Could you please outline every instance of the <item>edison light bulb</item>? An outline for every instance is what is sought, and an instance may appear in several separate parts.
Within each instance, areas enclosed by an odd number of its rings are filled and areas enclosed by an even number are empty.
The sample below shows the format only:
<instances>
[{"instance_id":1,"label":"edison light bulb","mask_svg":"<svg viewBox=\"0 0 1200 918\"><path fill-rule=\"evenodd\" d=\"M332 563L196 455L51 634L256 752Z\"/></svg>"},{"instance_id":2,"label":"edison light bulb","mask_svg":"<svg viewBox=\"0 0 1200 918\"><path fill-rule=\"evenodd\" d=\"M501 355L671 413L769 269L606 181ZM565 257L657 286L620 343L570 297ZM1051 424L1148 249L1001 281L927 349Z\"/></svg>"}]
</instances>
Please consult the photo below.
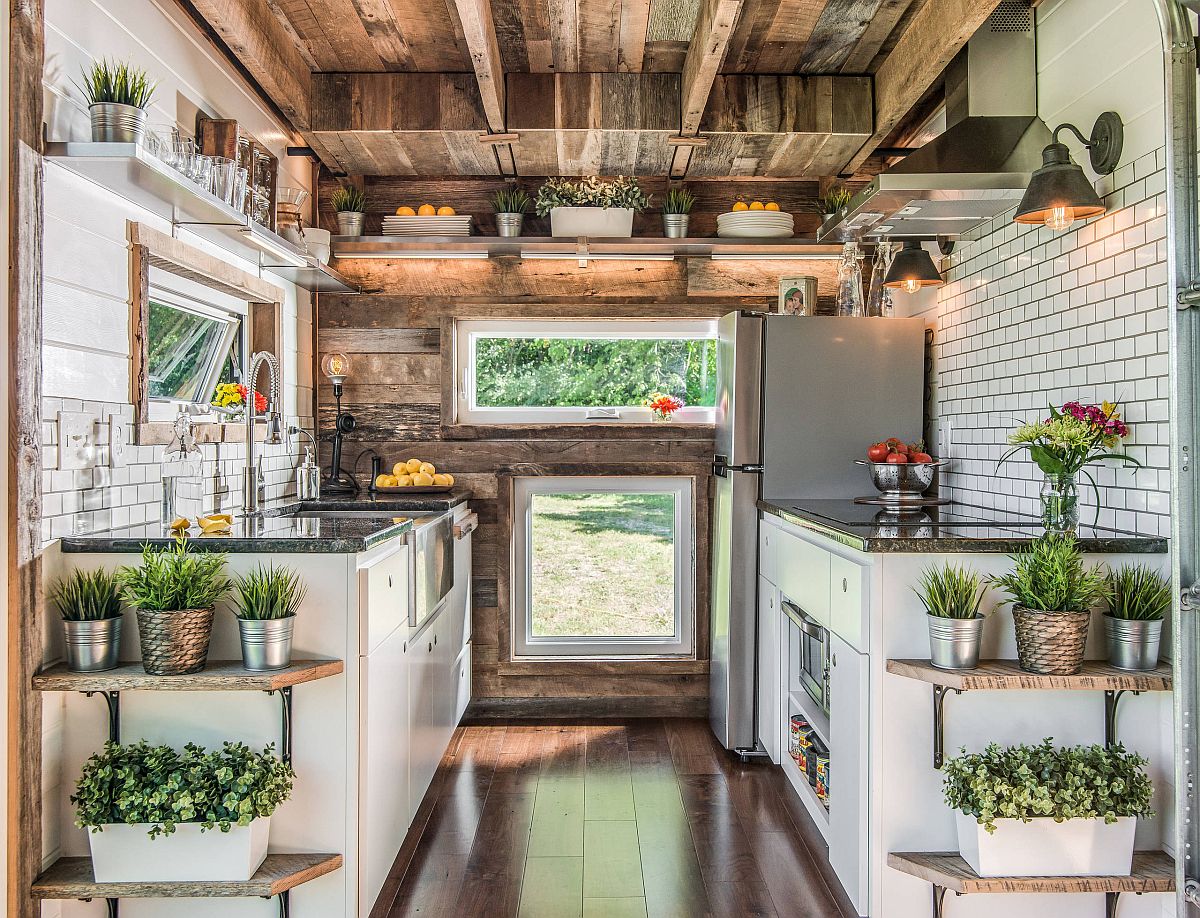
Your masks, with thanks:
<instances>
[{"instance_id":1,"label":"edison light bulb","mask_svg":"<svg viewBox=\"0 0 1200 918\"><path fill-rule=\"evenodd\" d=\"M914 278L906 278L903 283L903 290L907 293L914 294L922 288L919 280Z\"/></svg>"},{"instance_id":2,"label":"edison light bulb","mask_svg":"<svg viewBox=\"0 0 1200 918\"><path fill-rule=\"evenodd\" d=\"M1060 232L1069 228L1075 221L1075 215L1073 206L1053 206L1045 211L1044 224L1054 232Z\"/></svg>"},{"instance_id":3,"label":"edison light bulb","mask_svg":"<svg viewBox=\"0 0 1200 918\"><path fill-rule=\"evenodd\" d=\"M340 384L349 375L350 367L350 361L346 355L339 353L327 353L322 360L322 371L333 383Z\"/></svg>"}]
</instances>

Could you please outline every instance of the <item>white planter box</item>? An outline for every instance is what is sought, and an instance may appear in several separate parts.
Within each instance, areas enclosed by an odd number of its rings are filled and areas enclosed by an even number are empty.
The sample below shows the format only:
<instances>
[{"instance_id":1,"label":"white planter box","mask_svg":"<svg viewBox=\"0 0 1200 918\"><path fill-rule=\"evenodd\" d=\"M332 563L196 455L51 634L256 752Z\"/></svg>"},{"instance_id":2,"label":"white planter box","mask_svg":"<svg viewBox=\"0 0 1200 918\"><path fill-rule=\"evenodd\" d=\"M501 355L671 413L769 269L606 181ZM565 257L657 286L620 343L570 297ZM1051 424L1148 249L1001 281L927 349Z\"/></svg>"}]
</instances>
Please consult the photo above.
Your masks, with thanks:
<instances>
[{"instance_id":1,"label":"white planter box","mask_svg":"<svg viewBox=\"0 0 1200 918\"><path fill-rule=\"evenodd\" d=\"M580 236L628 238L632 236L634 211L628 208L570 207L557 207L550 210L551 230L553 237L576 237Z\"/></svg>"},{"instance_id":2,"label":"white planter box","mask_svg":"<svg viewBox=\"0 0 1200 918\"><path fill-rule=\"evenodd\" d=\"M1106 824L1102 818L1067 820L1058 824L1051 818L1036 818L1027 824L1017 819L995 819L996 831L991 835L970 816L959 811L955 814L961 855L980 877L1031 876L1111 876L1130 875L1136 823L1135 817L1122 817L1112 824Z\"/></svg>"},{"instance_id":3,"label":"white planter box","mask_svg":"<svg viewBox=\"0 0 1200 918\"><path fill-rule=\"evenodd\" d=\"M200 824L179 824L172 835L161 835L152 840L148 835L149 824L124 825L120 824L105 825L102 832L88 832L96 882L113 882L244 881L250 879L266 857L270 823L270 817L255 819L248 827L233 826L227 834L216 828L202 833Z\"/></svg>"}]
</instances>

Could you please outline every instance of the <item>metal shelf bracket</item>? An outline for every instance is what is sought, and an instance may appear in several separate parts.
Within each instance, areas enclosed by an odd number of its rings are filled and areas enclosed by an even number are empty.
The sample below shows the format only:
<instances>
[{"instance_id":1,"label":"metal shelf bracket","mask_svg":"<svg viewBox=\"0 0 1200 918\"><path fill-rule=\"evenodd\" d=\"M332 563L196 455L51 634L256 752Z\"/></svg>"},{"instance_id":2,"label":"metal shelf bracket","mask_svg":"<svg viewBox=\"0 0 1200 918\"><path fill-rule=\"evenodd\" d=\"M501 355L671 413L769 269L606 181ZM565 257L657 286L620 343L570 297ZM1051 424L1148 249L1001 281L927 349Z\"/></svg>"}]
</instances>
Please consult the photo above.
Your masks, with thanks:
<instances>
[{"instance_id":1,"label":"metal shelf bracket","mask_svg":"<svg viewBox=\"0 0 1200 918\"><path fill-rule=\"evenodd\" d=\"M1104 716L1104 743L1107 748L1116 744L1116 718L1118 706L1122 696L1126 694L1127 690L1110 690L1104 692L1105 711ZM1141 691L1130 690L1133 695L1140 695Z\"/></svg>"},{"instance_id":2,"label":"metal shelf bracket","mask_svg":"<svg viewBox=\"0 0 1200 918\"><path fill-rule=\"evenodd\" d=\"M279 918L290 918L290 890L284 890L275 897L278 902L278 912ZM271 897L267 896L262 898L269 900Z\"/></svg>"},{"instance_id":3,"label":"metal shelf bracket","mask_svg":"<svg viewBox=\"0 0 1200 918\"><path fill-rule=\"evenodd\" d=\"M932 889L933 918L943 918L944 912L944 902L947 891L946 887L933 884Z\"/></svg>"},{"instance_id":4,"label":"metal shelf bracket","mask_svg":"<svg viewBox=\"0 0 1200 918\"><path fill-rule=\"evenodd\" d=\"M266 695L273 695L278 691L281 702L281 758L284 763L291 764L292 756L293 690L291 686L286 686L276 690L267 690Z\"/></svg>"},{"instance_id":5,"label":"metal shelf bracket","mask_svg":"<svg viewBox=\"0 0 1200 918\"><path fill-rule=\"evenodd\" d=\"M935 683L932 687L933 695L933 726L934 742L933 761L935 769L940 770L944 762L944 704L947 692L952 692L962 695L963 689L951 688Z\"/></svg>"},{"instance_id":6,"label":"metal shelf bracket","mask_svg":"<svg viewBox=\"0 0 1200 918\"><path fill-rule=\"evenodd\" d=\"M87 691L82 693L87 697L99 694L104 698L108 710L109 730L109 742L120 743L120 692L116 690L105 690L101 691Z\"/></svg>"}]
</instances>

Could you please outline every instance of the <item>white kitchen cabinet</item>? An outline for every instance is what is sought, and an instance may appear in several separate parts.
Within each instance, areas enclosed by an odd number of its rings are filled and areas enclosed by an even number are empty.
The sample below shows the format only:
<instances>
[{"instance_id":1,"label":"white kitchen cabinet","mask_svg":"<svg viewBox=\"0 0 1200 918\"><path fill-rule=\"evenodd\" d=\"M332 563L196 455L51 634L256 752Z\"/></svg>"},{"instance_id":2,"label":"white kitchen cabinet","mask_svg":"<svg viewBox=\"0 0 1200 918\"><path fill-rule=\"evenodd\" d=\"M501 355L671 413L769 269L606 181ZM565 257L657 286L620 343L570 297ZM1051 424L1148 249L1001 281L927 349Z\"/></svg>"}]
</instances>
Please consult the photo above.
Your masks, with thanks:
<instances>
[{"instance_id":1,"label":"white kitchen cabinet","mask_svg":"<svg viewBox=\"0 0 1200 918\"><path fill-rule=\"evenodd\" d=\"M455 649L455 658L471 639L471 584L473 531L478 521L478 515L472 512L456 518L456 531L454 545L454 585L449 599L452 622L450 632L450 641Z\"/></svg>"},{"instance_id":2,"label":"white kitchen cabinet","mask_svg":"<svg viewBox=\"0 0 1200 918\"><path fill-rule=\"evenodd\" d=\"M858 651L864 653L868 652L868 616L869 608L866 599L866 568L842 556L830 553L830 629Z\"/></svg>"},{"instance_id":3,"label":"white kitchen cabinet","mask_svg":"<svg viewBox=\"0 0 1200 918\"><path fill-rule=\"evenodd\" d=\"M848 896L860 915L866 915L869 904L868 874L869 858L868 827L869 705L869 660L836 634L831 636L829 737L830 757L829 860Z\"/></svg>"},{"instance_id":4,"label":"white kitchen cabinet","mask_svg":"<svg viewBox=\"0 0 1200 918\"><path fill-rule=\"evenodd\" d=\"M463 649L455 663L453 674L455 693L454 720L456 724L460 722L470 702L472 681L472 645L468 644Z\"/></svg>"},{"instance_id":5,"label":"white kitchen cabinet","mask_svg":"<svg viewBox=\"0 0 1200 918\"><path fill-rule=\"evenodd\" d=\"M757 700L758 720L757 725L758 739L772 761L779 764L781 755L787 755L786 749L781 751L779 747L780 725L785 719L781 705L780 646L780 619L777 590L765 576L760 576L758 581Z\"/></svg>"},{"instance_id":6,"label":"white kitchen cabinet","mask_svg":"<svg viewBox=\"0 0 1200 918\"><path fill-rule=\"evenodd\" d=\"M772 584L777 584L777 550L780 540L780 530L768 520L760 521L759 532L758 559L758 575Z\"/></svg>"},{"instance_id":7,"label":"white kitchen cabinet","mask_svg":"<svg viewBox=\"0 0 1200 918\"><path fill-rule=\"evenodd\" d=\"M776 535L777 546L775 556L777 571L775 582L781 592L802 609L805 613L824 627L828 627L830 618L830 593L831 557L830 553L781 529Z\"/></svg>"}]
</instances>

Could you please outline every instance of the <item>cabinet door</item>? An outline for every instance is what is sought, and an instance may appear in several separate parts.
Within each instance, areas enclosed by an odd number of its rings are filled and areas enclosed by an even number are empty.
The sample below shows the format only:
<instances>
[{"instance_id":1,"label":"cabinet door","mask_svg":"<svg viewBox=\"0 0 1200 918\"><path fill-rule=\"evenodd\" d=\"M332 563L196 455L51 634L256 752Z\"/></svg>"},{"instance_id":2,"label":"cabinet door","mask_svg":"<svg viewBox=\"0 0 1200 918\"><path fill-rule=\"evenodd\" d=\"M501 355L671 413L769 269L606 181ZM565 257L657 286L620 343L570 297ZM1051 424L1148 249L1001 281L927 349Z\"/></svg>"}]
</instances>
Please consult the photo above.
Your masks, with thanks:
<instances>
[{"instance_id":1,"label":"cabinet door","mask_svg":"<svg viewBox=\"0 0 1200 918\"><path fill-rule=\"evenodd\" d=\"M454 673L456 699L454 713L454 721L456 726L461 720L471 700L472 668L472 647L469 643L462 651L455 664Z\"/></svg>"},{"instance_id":2,"label":"cabinet door","mask_svg":"<svg viewBox=\"0 0 1200 918\"><path fill-rule=\"evenodd\" d=\"M435 700L438 688L434 652L434 630L431 624L411 641L408 697L411 728L411 748L409 782L409 792L414 812L420 805L436 770L441 750L436 748L438 740L434 725Z\"/></svg>"},{"instance_id":3,"label":"cabinet door","mask_svg":"<svg viewBox=\"0 0 1200 918\"><path fill-rule=\"evenodd\" d=\"M869 902L868 889L869 844L867 839L869 682L868 656L858 653L840 637L832 634L830 660L830 816L829 851L830 863L859 914L865 914Z\"/></svg>"},{"instance_id":4,"label":"cabinet door","mask_svg":"<svg viewBox=\"0 0 1200 918\"><path fill-rule=\"evenodd\" d=\"M779 764L781 752L779 748L780 730L779 726L782 721L781 701L779 612L777 590L765 576L759 576L758 587L757 692L758 696L757 713L758 739L774 763Z\"/></svg>"},{"instance_id":5,"label":"cabinet door","mask_svg":"<svg viewBox=\"0 0 1200 918\"><path fill-rule=\"evenodd\" d=\"M781 530L774 536L777 543L776 555L777 575L775 582L782 594L796 604L809 616L825 627L829 627L830 572L831 556L829 552L800 538Z\"/></svg>"},{"instance_id":6,"label":"cabinet door","mask_svg":"<svg viewBox=\"0 0 1200 918\"><path fill-rule=\"evenodd\" d=\"M830 601L830 629L857 650L864 653L869 652L867 637L869 631L866 577L867 569L847 559L831 554Z\"/></svg>"},{"instance_id":7,"label":"cabinet door","mask_svg":"<svg viewBox=\"0 0 1200 918\"><path fill-rule=\"evenodd\" d=\"M470 641L472 633L471 612L472 534L468 531L454 541L454 586L448 601L450 614L452 618L449 639L453 649L452 659L456 658L466 644Z\"/></svg>"},{"instance_id":8,"label":"cabinet door","mask_svg":"<svg viewBox=\"0 0 1200 918\"><path fill-rule=\"evenodd\" d=\"M408 544L397 544L395 551L375 558L358 568L360 613L360 654L370 654L402 624L407 630L409 610L409 563L411 548Z\"/></svg>"},{"instance_id":9,"label":"cabinet door","mask_svg":"<svg viewBox=\"0 0 1200 918\"><path fill-rule=\"evenodd\" d=\"M432 661L435 671L433 676L435 683L433 717L436 756L434 765L435 769L450 741L457 722L455 713L457 697L454 668L461 646L456 645L453 635L457 633L458 622L453 608L447 607L434 622L434 648Z\"/></svg>"}]
</instances>

